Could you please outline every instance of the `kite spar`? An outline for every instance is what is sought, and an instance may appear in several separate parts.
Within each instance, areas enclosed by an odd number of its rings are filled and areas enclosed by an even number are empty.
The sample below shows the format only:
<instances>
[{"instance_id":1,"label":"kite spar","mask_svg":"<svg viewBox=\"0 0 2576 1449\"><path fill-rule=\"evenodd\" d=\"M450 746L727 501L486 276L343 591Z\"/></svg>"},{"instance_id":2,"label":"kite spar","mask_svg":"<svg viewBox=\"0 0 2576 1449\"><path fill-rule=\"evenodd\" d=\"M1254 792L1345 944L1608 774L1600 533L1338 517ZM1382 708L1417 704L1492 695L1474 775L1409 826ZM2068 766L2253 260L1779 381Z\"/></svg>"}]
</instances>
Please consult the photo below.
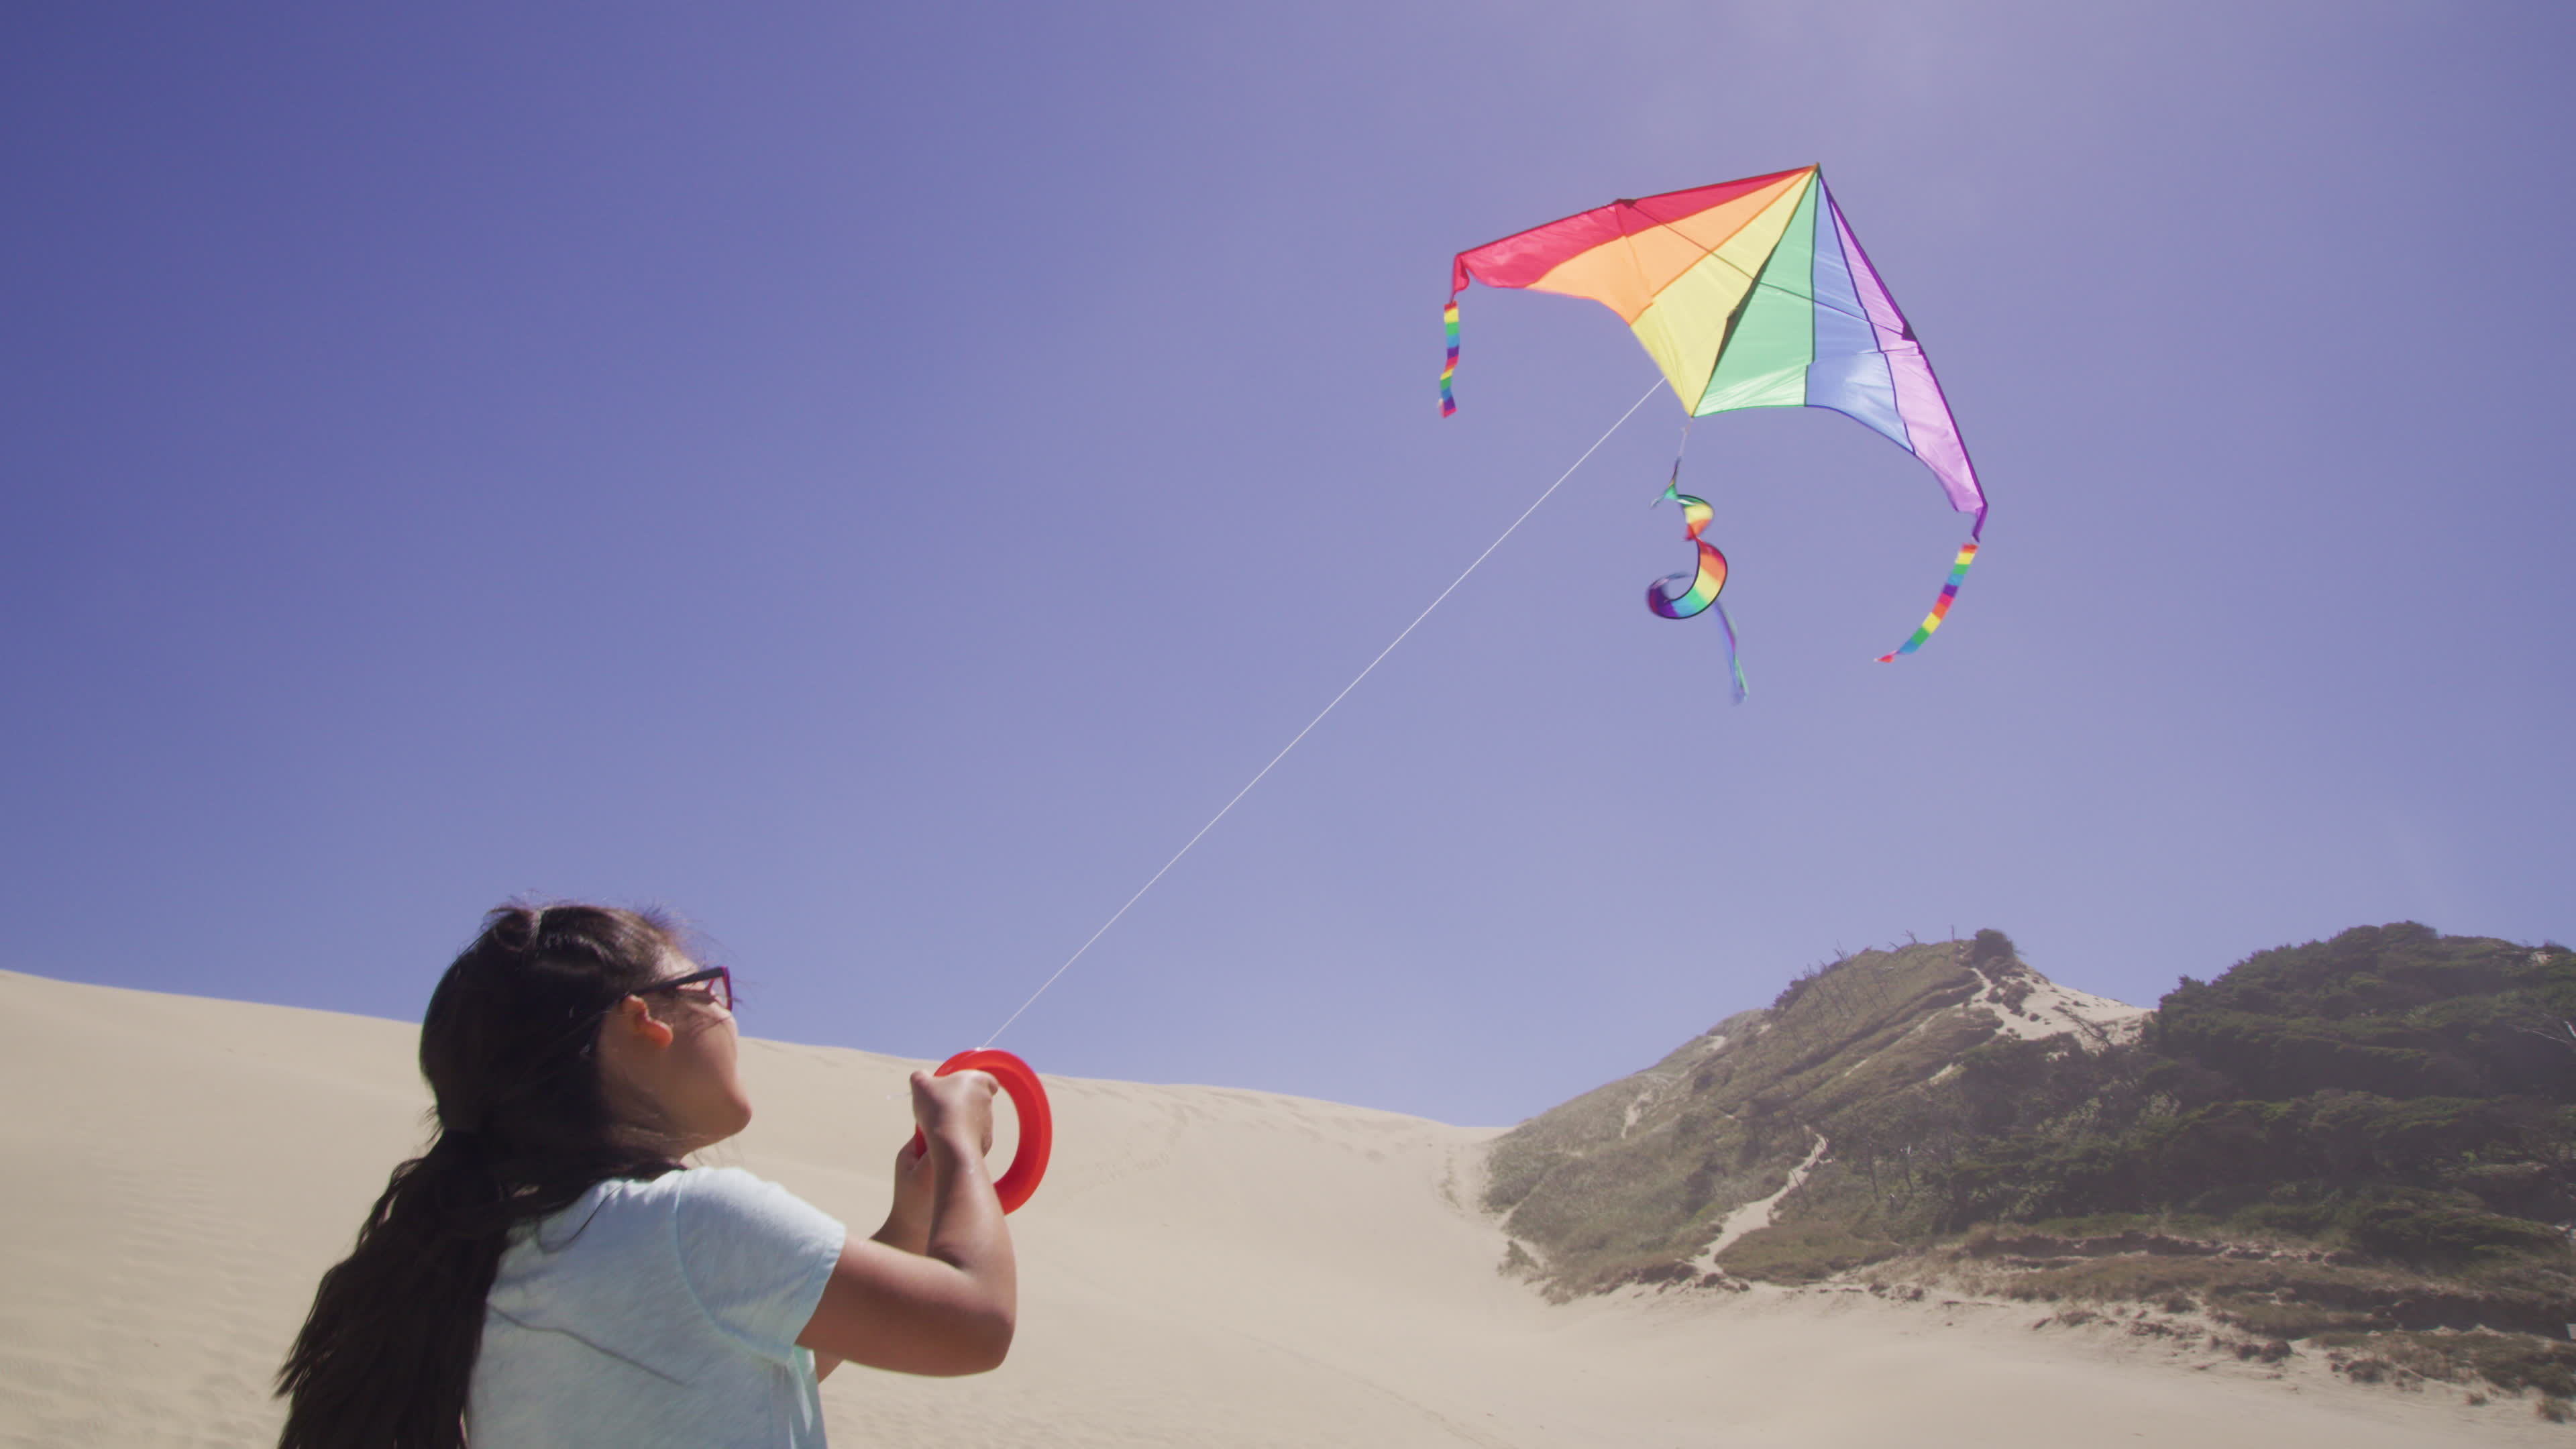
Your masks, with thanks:
<instances>
[{"instance_id":1,"label":"kite spar","mask_svg":"<svg viewBox=\"0 0 2576 1449\"><path fill-rule=\"evenodd\" d=\"M1456 411L1453 384L1458 355L1458 296L1471 282L1590 298L1621 315L1692 418L1754 407L1825 407L1856 419L1915 455L1936 476L1955 511L1973 514L1972 530L1938 602L1914 635L1880 661L1916 651L1939 627L1976 552L1988 504L1943 393L1918 341L1814 166L1609 204L1457 254L1444 324L1448 349L1441 385L1443 415Z\"/></svg>"}]
</instances>

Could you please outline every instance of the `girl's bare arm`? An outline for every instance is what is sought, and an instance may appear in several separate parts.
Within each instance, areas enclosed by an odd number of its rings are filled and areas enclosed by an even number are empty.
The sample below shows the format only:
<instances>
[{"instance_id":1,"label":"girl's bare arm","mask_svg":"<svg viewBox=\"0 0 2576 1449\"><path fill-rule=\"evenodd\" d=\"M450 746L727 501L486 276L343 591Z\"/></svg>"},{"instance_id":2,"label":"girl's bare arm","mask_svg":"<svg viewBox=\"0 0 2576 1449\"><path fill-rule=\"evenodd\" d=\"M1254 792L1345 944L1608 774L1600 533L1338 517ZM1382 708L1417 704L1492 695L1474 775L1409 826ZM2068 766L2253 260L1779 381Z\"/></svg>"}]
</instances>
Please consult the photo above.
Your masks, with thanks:
<instances>
[{"instance_id":1,"label":"girl's bare arm","mask_svg":"<svg viewBox=\"0 0 2576 1449\"><path fill-rule=\"evenodd\" d=\"M915 1109L928 1144L926 1156L908 1170L899 1162L895 1209L877 1236L847 1241L819 1304L798 1342L816 1354L818 1378L844 1359L899 1372L944 1376L984 1372L1002 1363L1013 1337L1016 1315L1016 1266L1008 1231L982 1157L991 1140L992 1079L982 1073L962 1072L943 1079L914 1074ZM928 1176L927 1213L918 1210L922 1195L916 1174Z\"/></svg>"}]
</instances>

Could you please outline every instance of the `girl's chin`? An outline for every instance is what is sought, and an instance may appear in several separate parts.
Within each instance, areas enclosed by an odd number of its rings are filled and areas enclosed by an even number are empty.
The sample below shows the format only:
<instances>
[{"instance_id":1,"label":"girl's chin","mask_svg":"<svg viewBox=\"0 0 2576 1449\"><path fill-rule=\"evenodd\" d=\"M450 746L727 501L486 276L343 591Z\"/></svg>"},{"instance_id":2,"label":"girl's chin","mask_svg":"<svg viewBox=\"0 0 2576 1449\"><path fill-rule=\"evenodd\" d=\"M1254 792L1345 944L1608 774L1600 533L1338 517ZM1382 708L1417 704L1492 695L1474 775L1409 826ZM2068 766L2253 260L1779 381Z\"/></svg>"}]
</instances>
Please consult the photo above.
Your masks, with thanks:
<instances>
[{"instance_id":1,"label":"girl's chin","mask_svg":"<svg viewBox=\"0 0 2576 1449\"><path fill-rule=\"evenodd\" d=\"M695 1150L714 1145L738 1135L750 1125L753 1115L749 1103L742 1103L737 1112L731 1114L730 1125L710 1124L712 1130L705 1134L704 1139Z\"/></svg>"}]
</instances>

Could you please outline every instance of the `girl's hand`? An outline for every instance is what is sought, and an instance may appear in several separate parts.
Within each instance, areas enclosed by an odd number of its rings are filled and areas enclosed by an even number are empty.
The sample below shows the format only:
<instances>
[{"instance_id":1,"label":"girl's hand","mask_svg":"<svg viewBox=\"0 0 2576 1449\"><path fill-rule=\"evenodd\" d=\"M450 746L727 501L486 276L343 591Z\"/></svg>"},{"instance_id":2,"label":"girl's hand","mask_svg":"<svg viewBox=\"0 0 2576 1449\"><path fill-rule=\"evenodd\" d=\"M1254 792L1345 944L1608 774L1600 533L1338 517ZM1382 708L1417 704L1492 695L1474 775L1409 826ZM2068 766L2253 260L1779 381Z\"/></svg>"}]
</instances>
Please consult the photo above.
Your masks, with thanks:
<instances>
[{"instance_id":1,"label":"girl's hand","mask_svg":"<svg viewBox=\"0 0 2576 1449\"><path fill-rule=\"evenodd\" d=\"M978 1158L990 1150L993 1139L993 1101L999 1085L988 1073L966 1069L940 1078L918 1069L910 1075L916 1119L925 1138L945 1138Z\"/></svg>"},{"instance_id":2,"label":"girl's hand","mask_svg":"<svg viewBox=\"0 0 2576 1449\"><path fill-rule=\"evenodd\" d=\"M925 1137L940 1136L961 1153L971 1150L978 1158L990 1148L993 1133L992 1101L999 1085L985 1072L963 1072L940 1078L916 1071L912 1078L916 1119ZM893 1199L885 1224L873 1235L874 1241L914 1254L926 1253L940 1178L940 1154L907 1142L896 1154Z\"/></svg>"},{"instance_id":3,"label":"girl's hand","mask_svg":"<svg viewBox=\"0 0 2576 1449\"><path fill-rule=\"evenodd\" d=\"M876 1240L849 1240L798 1343L814 1352L819 1373L827 1360L847 1360L901 1372L948 1375L982 1372L1000 1364L1008 1352L1016 1323L1016 1265L1007 1225L981 1157L992 1140L992 1100L999 1085L985 1072L963 1071L943 1078L917 1071L912 1077L915 1112L929 1149L916 1159L907 1143L896 1162L895 1208ZM927 1196L926 1229L914 1240L913 1206Z\"/></svg>"}]
</instances>

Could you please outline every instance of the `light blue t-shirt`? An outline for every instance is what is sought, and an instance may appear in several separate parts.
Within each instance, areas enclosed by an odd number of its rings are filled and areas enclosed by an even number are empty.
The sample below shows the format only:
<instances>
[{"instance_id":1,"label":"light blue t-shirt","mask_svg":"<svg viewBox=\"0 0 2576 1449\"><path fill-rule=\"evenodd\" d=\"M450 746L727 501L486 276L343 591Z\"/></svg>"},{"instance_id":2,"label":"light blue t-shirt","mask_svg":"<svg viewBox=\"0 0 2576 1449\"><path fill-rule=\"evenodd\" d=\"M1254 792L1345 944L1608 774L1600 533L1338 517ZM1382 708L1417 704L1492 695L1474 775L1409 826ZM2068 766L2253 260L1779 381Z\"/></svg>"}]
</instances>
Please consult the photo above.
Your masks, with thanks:
<instances>
[{"instance_id":1,"label":"light blue t-shirt","mask_svg":"<svg viewBox=\"0 0 2576 1449\"><path fill-rule=\"evenodd\" d=\"M513 1236L489 1294L480 1351L470 1384L467 1427L473 1449L555 1449L559 1446L705 1445L705 1449L807 1449L825 1444L813 1358L794 1342L811 1317L845 1242L844 1226L778 1186L735 1168L678 1170L651 1181L603 1181L562 1211Z\"/></svg>"}]
</instances>

